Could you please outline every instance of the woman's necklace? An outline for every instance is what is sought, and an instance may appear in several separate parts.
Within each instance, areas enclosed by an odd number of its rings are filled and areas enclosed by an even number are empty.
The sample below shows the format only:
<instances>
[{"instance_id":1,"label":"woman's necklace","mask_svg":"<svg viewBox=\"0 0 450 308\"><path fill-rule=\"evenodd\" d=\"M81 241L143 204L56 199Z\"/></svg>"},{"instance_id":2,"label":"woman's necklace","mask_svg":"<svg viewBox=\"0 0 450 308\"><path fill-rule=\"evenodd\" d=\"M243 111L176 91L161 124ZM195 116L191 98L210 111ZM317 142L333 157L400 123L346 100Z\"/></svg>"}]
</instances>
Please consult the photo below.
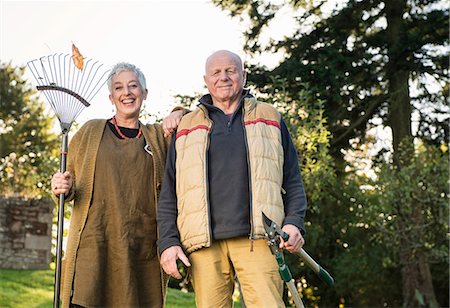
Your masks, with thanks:
<instances>
[{"instance_id":1,"label":"woman's necklace","mask_svg":"<svg viewBox=\"0 0 450 308\"><path fill-rule=\"evenodd\" d=\"M120 137L122 137L124 139L130 139L130 138L123 134L120 129L117 123L115 116L113 116L111 122L113 123L116 130ZM142 134L142 130L140 126L139 125L139 130L137 135L133 138L137 138L138 140Z\"/></svg>"}]
</instances>

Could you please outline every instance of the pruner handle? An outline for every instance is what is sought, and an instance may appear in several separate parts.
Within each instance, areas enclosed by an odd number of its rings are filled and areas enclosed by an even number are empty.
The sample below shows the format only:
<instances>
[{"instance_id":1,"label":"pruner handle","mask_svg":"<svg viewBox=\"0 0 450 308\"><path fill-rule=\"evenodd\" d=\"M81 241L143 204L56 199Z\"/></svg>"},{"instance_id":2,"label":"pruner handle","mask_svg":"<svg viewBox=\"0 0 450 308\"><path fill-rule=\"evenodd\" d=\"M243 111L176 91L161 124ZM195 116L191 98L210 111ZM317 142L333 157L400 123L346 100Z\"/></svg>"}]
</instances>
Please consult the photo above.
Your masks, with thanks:
<instances>
[{"instance_id":1,"label":"pruner handle","mask_svg":"<svg viewBox=\"0 0 450 308\"><path fill-rule=\"evenodd\" d=\"M307 265L318 275L320 279L326 283L330 287L334 285L334 280L332 276L322 267L314 260L309 256L303 248L300 248L300 250L294 253L297 255L302 258Z\"/></svg>"},{"instance_id":2,"label":"pruner handle","mask_svg":"<svg viewBox=\"0 0 450 308\"><path fill-rule=\"evenodd\" d=\"M283 231L282 230L280 235L282 239L286 242L289 240L289 235L285 232Z\"/></svg>"}]
</instances>

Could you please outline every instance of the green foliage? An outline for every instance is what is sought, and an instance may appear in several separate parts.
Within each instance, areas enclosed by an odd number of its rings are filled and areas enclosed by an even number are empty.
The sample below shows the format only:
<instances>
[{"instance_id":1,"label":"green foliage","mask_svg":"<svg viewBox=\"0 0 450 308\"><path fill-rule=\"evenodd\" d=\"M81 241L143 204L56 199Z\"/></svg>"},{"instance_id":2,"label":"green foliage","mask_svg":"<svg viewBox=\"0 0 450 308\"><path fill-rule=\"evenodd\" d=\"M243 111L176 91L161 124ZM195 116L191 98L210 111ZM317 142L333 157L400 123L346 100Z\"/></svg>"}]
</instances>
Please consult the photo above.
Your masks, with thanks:
<instances>
[{"instance_id":1,"label":"green foliage","mask_svg":"<svg viewBox=\"0 0 450 308\"><path fill-rule=\"evenodd\" d=\"M370 169L376 171L371 178L365 173L362 165L349 170L336 184L342 192L336 203L328 203L332 208L321 211L317 217L310 217L312 224L308 229L306 249L322 253L318 258L336 279L335 294L330 290L324 289L322 283L316 284L317 279L307 278L308 285L316 288L316 295L320 296L322 305L328 306L338 302L348 306L380 307L385 305L396 307L403 305L402 278L401 270L405 267L399 254L409 255L409 263L424 266L419 256L423 254L430 265L433 283L438 303L443 306L448 306L448 239L449 195L448 178L449 162L448 153L431 145L419 144L412 154L409 146L400 148L403 168L399 169L391 164L381 161ZM321 227L332 224L327 233L322 232ZM336 244L327 246L323 244L334 239ZM300 263L298 270L305 272Z\"/></svg>"},{"instance_id":2,"label":"green foliage","mask_svg":"<svg viewBox=\"0 0 450 308\"><path fill-rule=\"evenodd\" d=\"M436 147L420 143L413 154L401 148L400 156L403 161L403 166L400 170L394 166L380 163L377 181L373 191L368 190L365 194L375 194L371 207L372 212L367 213L373 215L375 226L380 232L379 237L388 238L388 248L398 251L400 241L406 241L415 250L423 250L430 254L430 260L442 262L448 259L448 246L446 234L448 230L449 204L449 184L448 180L449 160L447 153L443 153ZM420 220L412 216L419 214Z\"/></svg>"},{"instance_id":3,"label":"green foliage","mask_svg":"<svg viewBox=\"0 0 450 308\"><path fill-rule=\"evenodd\" d=\"M340 302L346 306L371 307L380 307L384 306L397 307L402 305L401 285L397 282L401 280L399 267L392 261L395 259L390 250L386 249L384 242L374 240L376 233L371 223L371 217L367 216L366 212L370 206L359 197L361 193L361 182L367 178L359 178L355 179L353 173L348 173L339 185L342 189L343 193L339 201L339 212L335 230L337 247L332 262L336 278L336 292L340 298Z\"/></svg>"},{"instance_id":4,"label":"green foliage","mask_svg":"<svg viewBox=\"0 0 450 308\"><path fill-rule=\"evenodd\" d=\"M31 196L41 196L49 192L48 182L58 165L57 152L59 148L57 135L52 130L53 118L45 112L44 104L39 101L31 87L23 78L25 68L17 68L7 64L0 64L0 99L1 103L0 114L0 155L1 159L0 166L0 194L15 194Z\"/></svg>"},{"instance_id":5,"label":"green foliage","mask_svg":"<svg viewBox=\"0 0 450 308\"><path fill-rule=\"evenodd\" d=\"M371 280L377 280L380 284L374 282L373 286L382 285L392 291L388 293L379 292L380 299L391 305L402 305L400 289L398 285L402 278L400 271L413 265L421 268L425 274L425 268L429 263L437 301L443 306L448 306L448 260L449 256L448 247L449 188L448 184L449 154L434 146L419 142L412 151L408 143L398 149L399 157L402 163L402 169L392 164L380 161L374 165L375 174L373 178L358 176L356 170L349 171L349 176L360 187L351 194L352 205L349 209L354 215L348 221L347 240L366 239L348 245L352 248L347 250L346 255L339 255L337 268L346 281L346 285L342 292L347 293L352 289L370 291L372 295L378 291L363 286L365 278L352 271L345 273L345 264L355 259L370 266L358 268L369 276ZM354 298L359 293L353 293L353 298L365 305L381 305L382 302L367 302L371 295L362 293L360 299ZM412 294L417 294L418 290Z\"/></svg>"}]
</instances>

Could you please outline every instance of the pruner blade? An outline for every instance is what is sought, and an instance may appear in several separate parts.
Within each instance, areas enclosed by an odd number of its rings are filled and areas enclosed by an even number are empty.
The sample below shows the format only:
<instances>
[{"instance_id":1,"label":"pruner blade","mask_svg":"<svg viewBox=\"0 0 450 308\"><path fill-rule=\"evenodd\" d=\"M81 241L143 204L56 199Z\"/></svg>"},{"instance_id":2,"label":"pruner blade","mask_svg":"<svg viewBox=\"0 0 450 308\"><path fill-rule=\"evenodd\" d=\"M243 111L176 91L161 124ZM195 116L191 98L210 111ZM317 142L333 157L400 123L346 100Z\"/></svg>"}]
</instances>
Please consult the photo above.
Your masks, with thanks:
<instances>
[{"instance_id":1,"label":"pruner blade","mask_svg":"<svg viewBox=\"0 0 450 308\"><path fill-rule=\"evenodd\" d=\"M262 212L263 223L266 233L270 240L275 239L273 240L279 241L279 240L280 235L282 237L284 241L287 241L289 237L288 234L283 231L282 230L280 226L270 219Z\"/></svg>"},{"instance_id":2,"label":"pruner blade","mask_svg":"<svg viewBox=\"0 0 450 308\"><path fill-rule=\"evenodd\" d=\"M262 211L262 216L264 228L269 239L269 246L273 252L278 249L278 246L280 242L280 236L285 241L289 240L289 235L282 230L280 226L269 218ZM304 249L300 248L295 254L304 260L304 261L327 285L332 286L334 285L334 280L330 274L308 255Z\"/></svg>"}]
</instances>

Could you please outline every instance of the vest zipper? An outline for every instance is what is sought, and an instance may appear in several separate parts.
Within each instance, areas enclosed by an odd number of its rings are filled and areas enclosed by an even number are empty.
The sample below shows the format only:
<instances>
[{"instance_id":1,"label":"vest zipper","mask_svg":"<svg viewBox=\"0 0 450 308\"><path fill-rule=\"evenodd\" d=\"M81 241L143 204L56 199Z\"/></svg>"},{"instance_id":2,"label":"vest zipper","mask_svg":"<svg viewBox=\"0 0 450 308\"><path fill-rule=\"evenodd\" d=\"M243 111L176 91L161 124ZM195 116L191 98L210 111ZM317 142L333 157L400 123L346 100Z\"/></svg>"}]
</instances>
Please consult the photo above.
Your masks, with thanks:
<instances>
[{"instance_id":1,"label":"vest zipper","mask_svg":"<svg viewBox=\"0 0 450 308\"><path fill-rule=\"evenodd\" d=\"M207 135L205 159L205 164L206 164L205 168L206 172L205 176L206 184L206 189L207 211L207 216L208 220L207 223L209 230L208 238L209 244L209 248L212 244L212 234L211 215L211 211L209 193L209 162L208 155L210 144L210 137L212 130L214 126L214 122L209 118L208 114L204 110L206 119L210 122L211 126L209 131Z\"/></svg>"},{"instance_id":2,"label":"vest zipper","mask_svg":"<svg viewBox=\"0 0 450 308\"><path fill-rule=\"evenodd\" d=\"M251 247L251 251L253 251L253 247L254 233L254 220L253 215L252 186L251 171L249 155L248 143L245 122L245 117L246 113L245 106L245 99L243 104L242 111L242 121L244 136L244 142L246 150L246 155L248 171L249 189L249 206L250 226L250 230L249 239L252 240Z\"/></svg>"}]
</instances>

